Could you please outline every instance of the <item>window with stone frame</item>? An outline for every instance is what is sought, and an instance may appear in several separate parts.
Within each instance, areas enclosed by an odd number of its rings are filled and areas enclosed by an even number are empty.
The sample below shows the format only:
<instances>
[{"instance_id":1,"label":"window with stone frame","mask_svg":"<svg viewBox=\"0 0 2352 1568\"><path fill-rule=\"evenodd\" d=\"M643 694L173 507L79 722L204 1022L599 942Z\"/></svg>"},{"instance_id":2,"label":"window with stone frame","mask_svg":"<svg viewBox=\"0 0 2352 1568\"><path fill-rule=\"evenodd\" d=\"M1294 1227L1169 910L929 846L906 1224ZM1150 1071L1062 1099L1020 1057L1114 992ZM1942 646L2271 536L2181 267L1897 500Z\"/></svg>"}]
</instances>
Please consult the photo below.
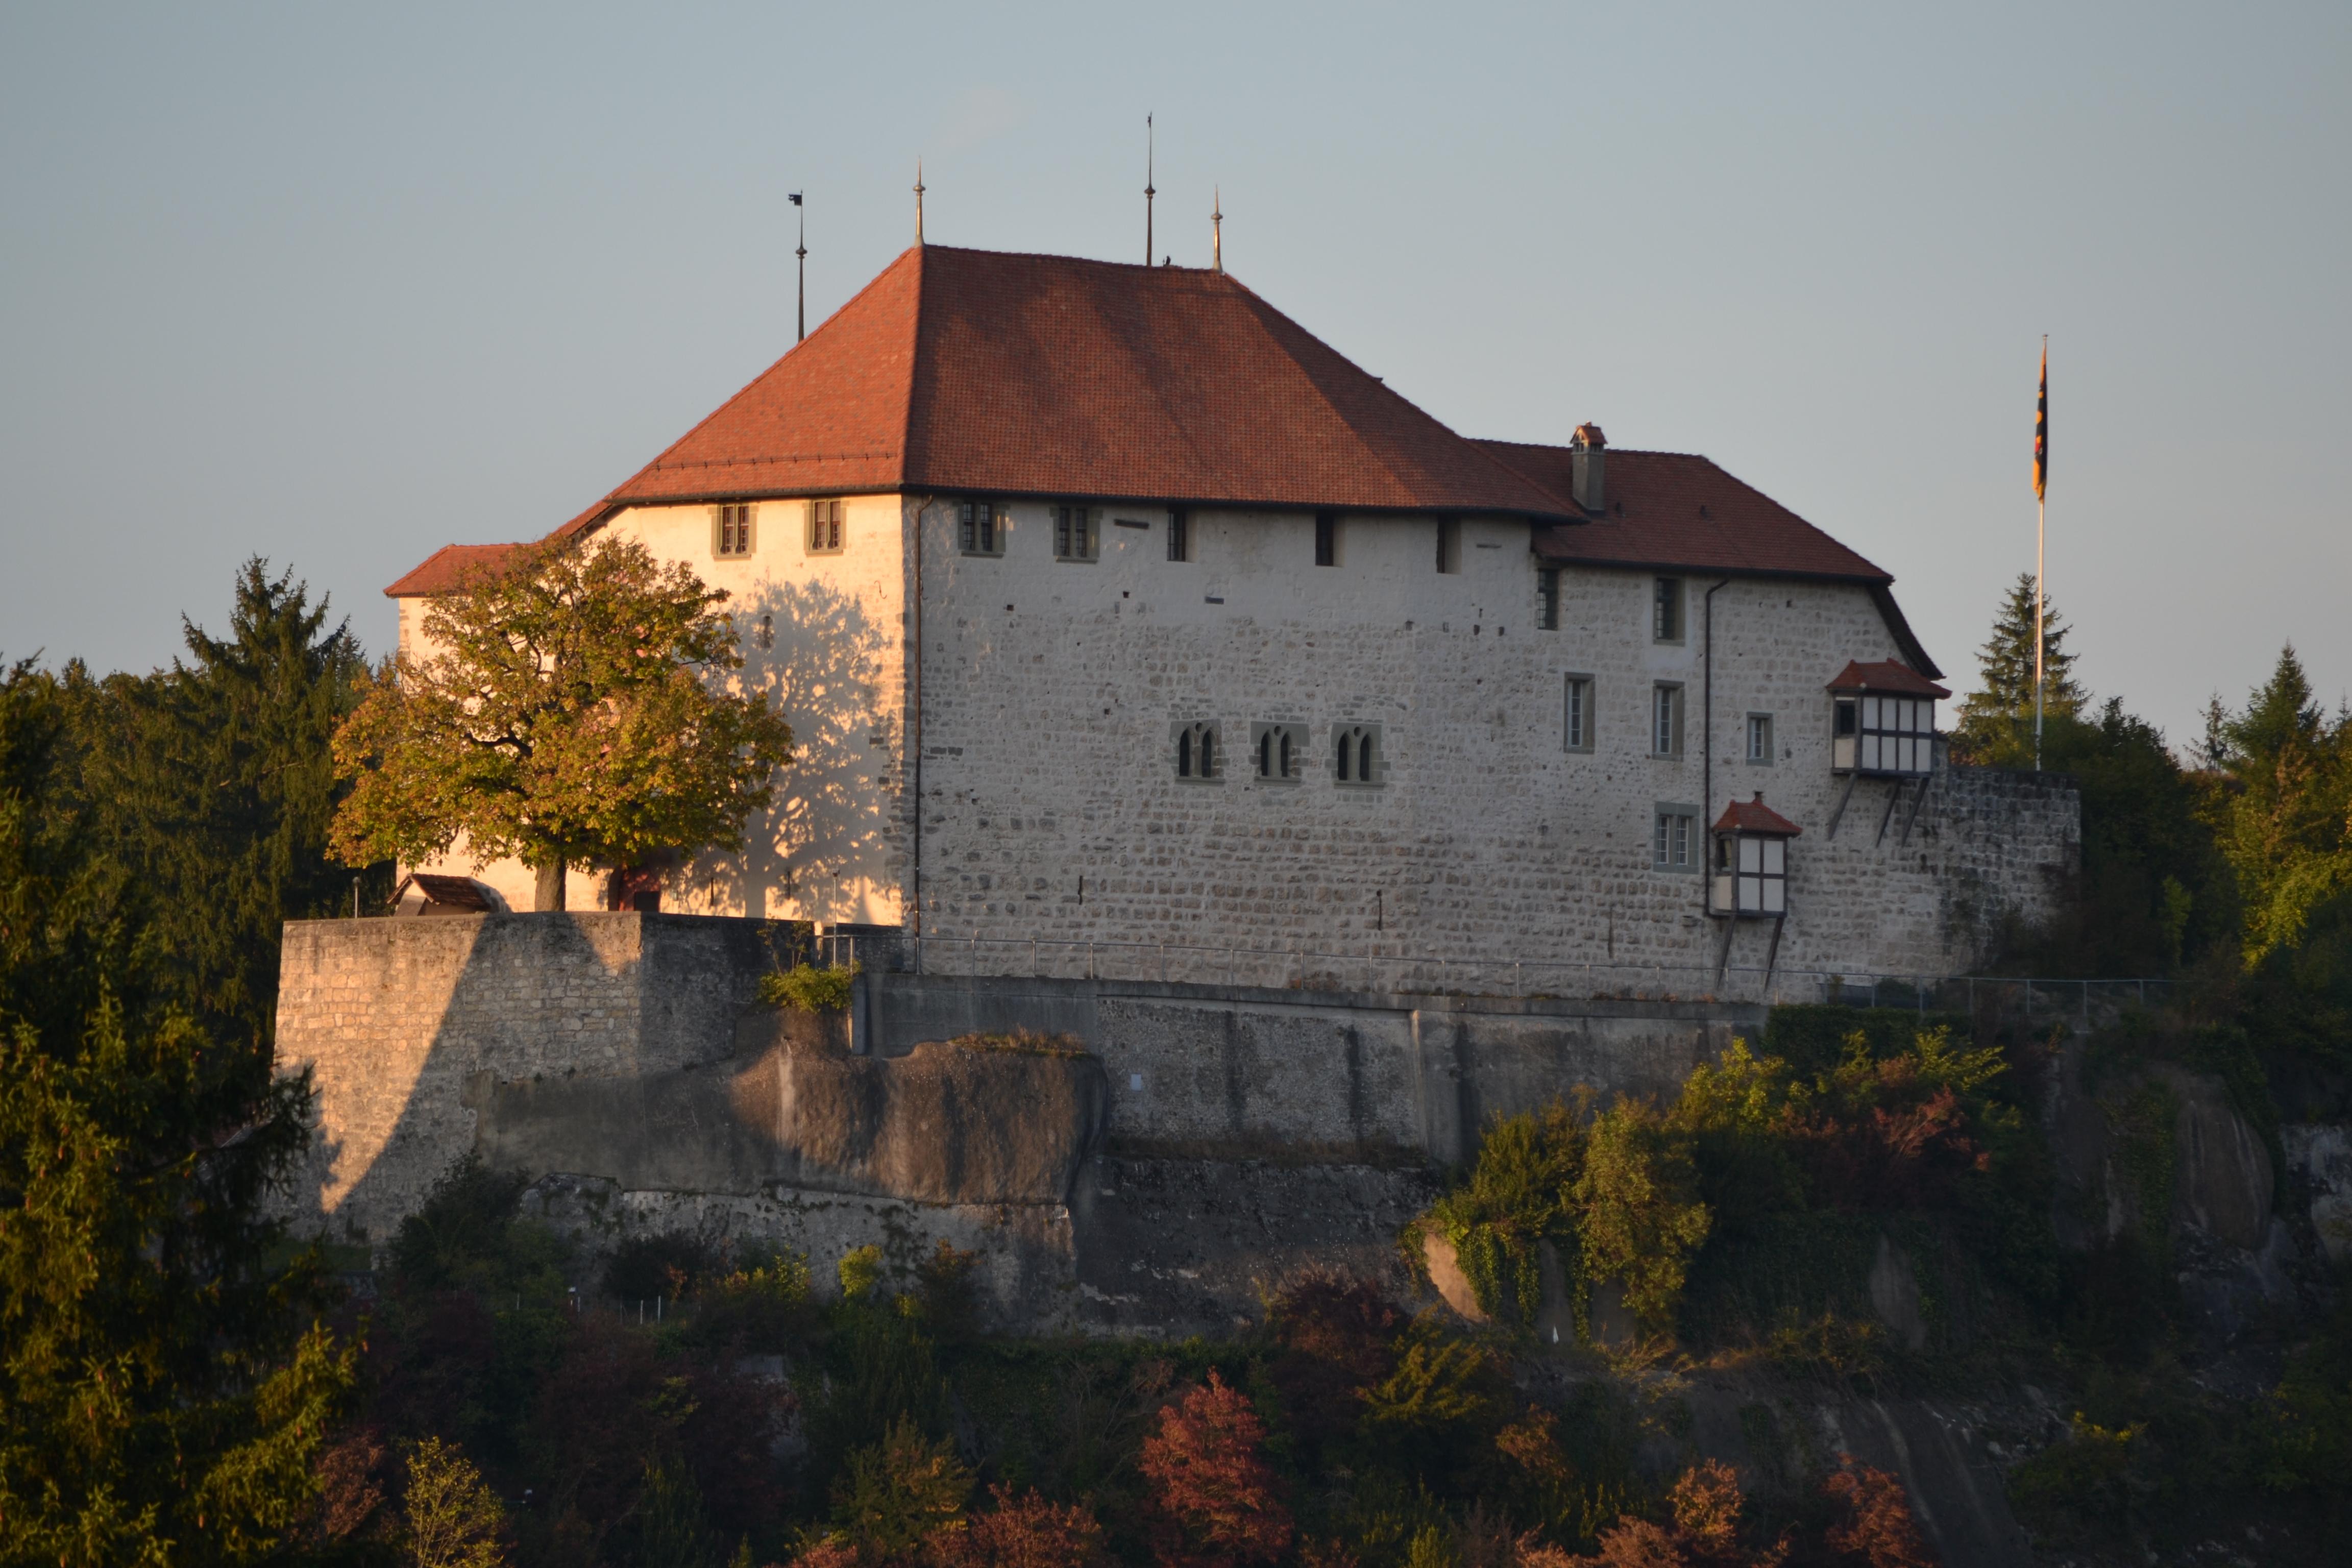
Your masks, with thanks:
<instances>
[{"instance_id":1,"label":"window with stone frame","mask_svg":"<svg viewBox=\"0 0 2352 1568\"><path fill-rule=\"evenodd\" d=\"M1052 509L1055 560L1059 561L1090 563L1098 560L1097 524L1093 509L1072 503L1057 505Z\"/></svg>"},{"instance_id":2,"label":"window with stone frame","mask_svg":"<svg viewBox=\"0 0 2352 1568\"><path fill-rule=\"evenodd\" d=\"M1699 871L1702 853L1698 823L1699 810L1694 804L1661 803L1654 810L1653 869L1679 873Z\"/></svg>"},{"instance_id":3,"label":"window with stone frame","mask_svg":"<svg viewBox=\"0 0 2352 1568\"><path fill-rule=\"evenodd\" d=\"M1214 783L1223 778L1223 760L1218 724L1213 721L1178 721L1171 727L1175 775L1181 782Z\"/></svg>"},{"instance_id":4,"label":"window with stone frame","mask_svg":"<svg viewBox=\"0 0 2352 1568\"><path fill-rule=\"evenodd\" d=\"M1381 726L1377 723L1335 723L1332 728L1334 779L1337 784L1350 787L1378 787L1385 784L1387 769L1381 748Z\"/></svg>"},{"instance_id":5,"label":"window with stone frame","mask_svg":"<svg viewBox=\"0 0 2352 1568\"><path fill-rule=\"evenodd\" d=\"M1677 577L1659 577L1654 580L1652 610L1654 641L1660 643L1679 643L1685 640L1684 616L1685 581Z\"/></svg>"},{"instance_id":6,"label":"window with stone frame","mask_svg":"<svg viewBox=\"0 0 2352 1568\"><path fill-rule=\"evenodd\" d=\"M1193 559L1190 511L1181 508L1171 508L1168 516L1167 559L1172 563L1189 563Z\"/></svg>"},{"instance_id":7,"label":"window with stone frame","mask_svg":"<svg viewBox=\"0 0 2352 1568\"><path fill-rule=\"evenodd\" d=\"M1745 754L1746 763L1752 765L1771 765L1775 761L1773 716L1769 713L1751 712L1747 715Z\"/></svg>"},{"instance_id":8,"label":"window with stone frame","mask_svg":"<svg viewBox=\"0 0 2352 1568\"><path fill-rule=\"evenodd\" d=\"M1652 756L1664 758L1678 758L1684 754L1684 688L1681 683L1659 682L1654 688L1650 737Z\"/></svg>"},{"instance_id":9,"label":"window with stone frame","mask_svg":"<svg viewBox=\"0 0 2352 1568\"><path fill-rule=\"evenodd\" d=\"M963 554L980 556L1001 556L1003 552L1003 541L1009 521L1009 509L1003 502L968 498L958 504L959 545Z\"/></svg>"},{"instance_id":10,"label":"window with stone frame","mask_svg":"<svg viewBox=\"0 0 2352 1568\"><path fill-rule=\"evenodd\" d=\"M754 552L756 506L752 503L730 503L712 508L714 557L721 559L746 559Z\"/></svg>"},{"instance_id":11,"label":"window with stone frame","mask_svg":"<svg viewBox=\"0 0 2352 1568\"><path fill-rule=\"evenodd\" d=\"M1594 702L1595 679L1590 674L1570 673L1564 676L1563 731L1563 750L1572 752L1591 752L1594 747Z\"/></svg>"},{"instance_id":12,"label":"window with stone frame","mask_svg":"<svg viewBox=\"0 0 2352 1568\"><path fill-rule=\"evenodd\" d=\"M1305 725L1281 722L1255 722L1252 727L1253 766L1255 779L1264 783L1295 784L1301 780L1307 748L1307 730Z\"/></svg>"},{"instance_id":13,"label":"window with stone frame","mask_svg":"<svg viewBox=\"0 0 2352 1568\"><path fill-rule=\"evenodd\" d=\"M844 502L838 499L813 500L807 503L807 549L810 553L836 553L844 550L845 539Z\"/></svg>"}]
</instances>

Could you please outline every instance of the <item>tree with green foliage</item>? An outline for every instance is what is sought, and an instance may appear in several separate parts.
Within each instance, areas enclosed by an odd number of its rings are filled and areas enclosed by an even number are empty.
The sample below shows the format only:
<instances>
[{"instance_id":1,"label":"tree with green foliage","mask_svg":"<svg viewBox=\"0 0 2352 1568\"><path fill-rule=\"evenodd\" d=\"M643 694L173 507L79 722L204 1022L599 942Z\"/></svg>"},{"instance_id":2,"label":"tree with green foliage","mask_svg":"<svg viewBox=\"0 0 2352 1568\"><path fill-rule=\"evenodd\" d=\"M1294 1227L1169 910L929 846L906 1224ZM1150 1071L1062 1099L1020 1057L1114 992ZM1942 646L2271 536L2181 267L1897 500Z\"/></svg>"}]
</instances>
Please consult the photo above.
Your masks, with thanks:
<instances>
[{"instance_id":1,"label":"tree with green foliage","mask_svg":"<svg viewBox=\"0 0 2352 1568\"><path fill-rule=\"evenodd\" d=\"M1992 765L2032 765L2034 746L2035 686L2035 581L2031 574L2021 574L2003 599L1987 642L1979 649L1979 689L1964 699L1952 744L1968 761ZM2073 676L2075 655L2064 646L2071 628L2052 605L2045 604L2042 626L2043 662L2042 710L2045 720L2076 714L2088 699Z\"/></svg>"},{"instance_id":2,"label":"tree with green foliage","mask_svg":"<svg viewBox=\"0 0 2352 1568\"><path fill-rule=\"evenodd\" d=\"M478 866L511 855L538 872L538 908L561 910L567 866L633 866L653 852L742 847L745 817L772 802L774 771L792 761L792 731L763 693L729 689L727 679L743 665L724 591L709 588L682 563L661 566L641 543L607 536L542 542L473 576L427 612L422 630L430 650L388 660L333 743L337 770L354 785L334 822L334 847L352 865L392 857L415 863L445 855L463 837Z\"/></svg>"},{"instance_id":3,"label":"tree with green foliage","mask_svg":"<svg viewBox=\"0 0 2352 1568\"><path fill-rule=\"evenodd\" d=\"M204 907L159 907L97 853L74 783L69 684L18 664L0 685L0 1561L89 1565L257 1562L285 1550L306 1521L318 1488L312 1464L354 1381L354 1356L319 1325L325 1284L315 1251L286 1256L283 1226L263 1216L264 1195L287 1175L303 1146L308 1081L273 1078L264 1041L214 1033L176 999L190 984L157 958L198 948L175 923L211 918Z\"/></svg>"},{"instance_id":4,"label":"tree with green foliage","mask_svg":"<svg viewBox=\"0 0 2352 1568\"><path fill-rule=\"evenodd\" d=\"M152 922L159 968L184 1006L240 1034L268 1040L274 1026L280 929L287 919L324 918L350 910L360 879L328 853L328 831L345 789L333 776L331 737L357 704L367 665L345 622L329 623L329 601L310 602L307 586L256 556L239 570L227 638L216 638L183 618L187 658L147 678L120 675L80 688L76 727L83 742L79 789L100 848L159 910L202 911L202 917ZM364 871L376 902L389 892L388 866Z\"/></svg>"},{"instance_id":5,"label":"tree with green foliage","mask_svg":"<svg viewBox=\"0 0 2352 1568\"><path fill-rule=\"evenodd\" d=\"M2242 947L2249 964L2299 944L2320 911L2352 893L2352 716L2340 712L2331 721L2321 710L2292 644L2284 647L2272 676L2239 713L2218 710L2209 729L2208 752L2222 774L2208 801L2208 817L2235 876L2243 907Z\"/></svg>"},{"instance_id":6,"label":"tree with green foliage","mask_svg":"<svg viewBox=\"0 0 2352 1568\"><path fill-rule=\"evenodd\" d=\"M507 1560L500 1541L505 1517L504 1507L461 1449L436 1436L426 1436L415 1445L407 1458L404 1517L406 1554L415 1568L500 1568Z\"/></svg>"}]
</instances>

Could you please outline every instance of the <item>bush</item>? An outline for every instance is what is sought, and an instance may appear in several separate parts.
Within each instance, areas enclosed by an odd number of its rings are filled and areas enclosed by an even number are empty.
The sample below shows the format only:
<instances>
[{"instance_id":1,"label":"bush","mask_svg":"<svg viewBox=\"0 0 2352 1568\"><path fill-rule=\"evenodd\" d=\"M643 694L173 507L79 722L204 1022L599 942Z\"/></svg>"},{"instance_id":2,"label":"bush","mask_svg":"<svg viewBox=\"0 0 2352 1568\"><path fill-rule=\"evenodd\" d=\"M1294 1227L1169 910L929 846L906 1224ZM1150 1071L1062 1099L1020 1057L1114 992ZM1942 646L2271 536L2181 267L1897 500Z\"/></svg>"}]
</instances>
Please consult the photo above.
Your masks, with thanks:
<instances>
[{"instance_id":1,"label":"bush","mask_svg":"<svg viewBox=\"0 0 2352 1568\"><path fill-rule=\"evenodd\" d=\"M761 977L758 988L759 1001L771 1007L814 1013L846 1011L850 1002L852 980L860 971L856 964L822 968L803 963L786 972L770 972Z\"/></svg>"},{"instance_id":2,"label":"bush","mask_svg":"<svg viewBox=\"0 0 2352 1568\"><path fill-rule=\"evenodd\" d=\"M1570 1191L1582 1171L1590 1095L1572 1104L1557 1101L1542 1111L1505 1118L1488 1129L1465 1182L1434 1204L1423 1220L1452 1245L1482 1310L1502 1321L1532 1324L1541 1302L1539 1248L1546 1240L1567 1241L1575 1236Z\"/></svg>"},{"instance_id":3,"label":"bush","mask_svg":"<svg viewBox=\"0 0 2352 1568\"><path fill-rule=\"evenodd\" d=\"M838 1537L867 1552L887 1556L903 1553L935 1532L961 1521L972 1486L972 1474L959 1463L946 1444L928 1441L913 1423L902 1417L892 1424L881 1442L852 1451L833 1490L833 1519Z\"/></svg>"},{"instance_id":4,"label":"bush","mask_svg":"<svg viewBox=\"0 0 2352 1568\"><path fill-rule=\"evenodd\" d=\"M1164 1568L1242 1568L1245 1564L1272 1563L1289 1546L1294 1526L1263 1453L1265 1427L1242 1394L1223 1384L1213 1368L1206 1382L1161 1411L1159 1430L1144 1442L1137 1467L1151 1484L1155 1556Z\"/></svg>"},{"instance_id":5,"label":"bush","mask_svg":"<svg viewBox=\"0 0 2352 1568\"><path fill-rule=\"evenodd\" d=\"M1671 1329L1691 1257L1706 1239L1713 1221L1709 1209L1697 1196L1697 1180L1686 1141L1677 1137L1654 1108L1623 1100L1593 1121L1587 1142L1584 1167L1573 1190L1585 1279L1622 1281L1626 1306L1643 1325L1655 1331Z\"/></svg>"}]
</instances>

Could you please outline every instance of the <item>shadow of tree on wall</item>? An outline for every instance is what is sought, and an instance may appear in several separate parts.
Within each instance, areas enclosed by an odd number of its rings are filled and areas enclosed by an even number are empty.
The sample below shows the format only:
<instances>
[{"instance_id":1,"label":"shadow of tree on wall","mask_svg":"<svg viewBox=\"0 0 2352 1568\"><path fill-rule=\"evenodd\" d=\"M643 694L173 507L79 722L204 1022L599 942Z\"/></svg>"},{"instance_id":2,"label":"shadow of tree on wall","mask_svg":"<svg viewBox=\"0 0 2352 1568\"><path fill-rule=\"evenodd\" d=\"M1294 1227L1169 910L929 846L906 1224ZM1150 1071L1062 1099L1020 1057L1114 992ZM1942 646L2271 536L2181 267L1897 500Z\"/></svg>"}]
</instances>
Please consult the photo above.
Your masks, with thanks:
<instances>
[{"instance_id":1,"label":"shadow of tree on wall","mask_svg":"<svg viewBox=\"0 0 2352 1568\"><path fill-rule=\"evenodd\" d=\"M857 599L827 584L769 584L742 600L734 613L746 661L739 678L743 689L770 691L793 731L794 762L779 775L776 804L747 823L744 852L702 854L677 874L684 907L757 916L782 914L771 901L793 899L796 919L855 921L876 918L866 892L894 888L891 844L900 715L883 678L891 637Z\"/></svg>"}]
</instances>

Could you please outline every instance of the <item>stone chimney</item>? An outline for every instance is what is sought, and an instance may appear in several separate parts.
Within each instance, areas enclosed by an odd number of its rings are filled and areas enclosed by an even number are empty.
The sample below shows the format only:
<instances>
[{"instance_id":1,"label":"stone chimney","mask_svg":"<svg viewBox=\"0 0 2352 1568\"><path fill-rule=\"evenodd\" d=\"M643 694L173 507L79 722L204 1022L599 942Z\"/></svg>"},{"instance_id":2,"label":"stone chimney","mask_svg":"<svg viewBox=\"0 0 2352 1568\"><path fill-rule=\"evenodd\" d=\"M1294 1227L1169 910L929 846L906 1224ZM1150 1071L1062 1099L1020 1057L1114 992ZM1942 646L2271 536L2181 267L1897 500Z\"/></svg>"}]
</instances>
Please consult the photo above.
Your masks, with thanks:
<instances>
[{"instance_id":1,"label":"stone chimney","mask_svg":"<svg viewBox=\"0 0 2352 1568\"><path fill-rule=\"evenodd\" d=\"M1572 500L1580 506L1591 512L1602 511L1605 504L1604 462L1606 441L1600 426L1586 422L1576 428L1570 440Z\"/></svg>"}]
</instances>

